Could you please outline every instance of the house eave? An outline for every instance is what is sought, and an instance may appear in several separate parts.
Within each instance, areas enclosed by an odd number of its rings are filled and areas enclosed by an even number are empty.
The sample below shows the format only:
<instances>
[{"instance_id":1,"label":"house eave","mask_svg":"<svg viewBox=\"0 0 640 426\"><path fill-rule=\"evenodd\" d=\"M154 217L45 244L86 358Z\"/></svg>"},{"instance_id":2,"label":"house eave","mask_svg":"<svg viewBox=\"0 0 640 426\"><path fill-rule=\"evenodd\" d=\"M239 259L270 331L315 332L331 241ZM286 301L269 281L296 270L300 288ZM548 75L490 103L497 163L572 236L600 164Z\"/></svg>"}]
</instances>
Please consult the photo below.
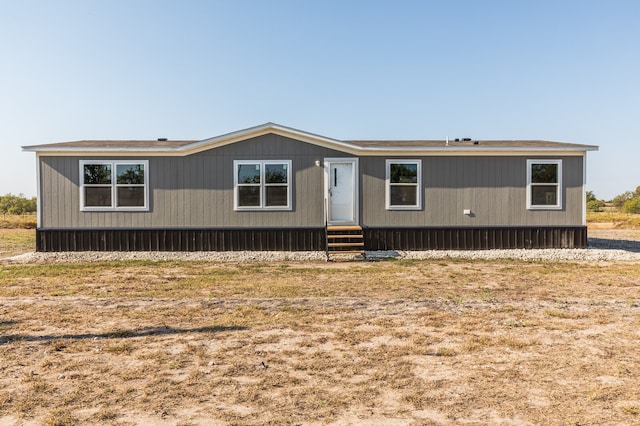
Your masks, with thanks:
<instances>
[{"instance_id":1,"label":"house eave","mask_svg":"<svg viewBox=\"0 0 640 426\"><path fill-rule=\"evenodd\" d=\"M549 153L556 155L583 155L587 151L596 151L599 147L588 145L575 145L565 144L557 147L551 146L485 146L481 145L465 146L446 145L444 140L440 146L404 146L400 143L393 146L364 146L319 135L272 123L266 123L261 125L174 147L139 147L71 146L67 147L58 145L52 146L43 145L23 146L22 151L35 152L42 156L142 156L186 156L190 155L268 134L274 134L294 139L355 156L385 156L408 155L443 156L476 156L515 155Z\"/></svg>"},{"instance_id":2,"label":"house eave","mask_svg":"<svg viewBox=\"0 0 640 426\"><path fill-rule=\"evenodd\" d=\"M275 134L349 153L356 155L361 151L360 147L349 143L283 126L272 123L268 123L258 126L206 139L176 147L66 147L41 145L29 146L23 146L22 150L28 152L36 152L48 156L120 155L178 156L186 156L238 142L268 134Z\"/></svg>"},{"instance_id":3,"label":"house eave","mask_svg":"<svg viewBox=\"0 0 640 426\"><path fill-rule=\"evenodd\" d=\"M393 149L375 148L337 148L333 145L320 143L314 144L356 156L481 156L505 156L528 155L548 155L581 156L587 152L595 149L576 149L530 148L524 149L520 148L500 149L496 148L470 149L459 148L453 149L432 148L398 147ZM236 142L232 141L223 144L219 144L214 147L210 147L189 151L181 151L174 149L128 149L118 148L110 149L86 148L82 150L70 149L32 150L41 156L68 156L72 157L101 156L146 156L150 157L171 156L187 156ZM31 151L26 149L23 151Z\"/></svg>"},{"instance_id":4,"label":"house eave","mask_svg":"<svg viewBox=\"0 0 640 426\"><path fill-rule=\"evenodd\" d=\"M503 156L526 155L540 155L545 154L575 156L582 156L588 151L595 151L598 147L592 148L575 147L577 148L559 147L555 148L551 147L459 147L405 147L399 146L392 149L380 147L362 147L357 153L369 156L390 156L405 155L428 156Z\"/></svg>"}]
</instances>

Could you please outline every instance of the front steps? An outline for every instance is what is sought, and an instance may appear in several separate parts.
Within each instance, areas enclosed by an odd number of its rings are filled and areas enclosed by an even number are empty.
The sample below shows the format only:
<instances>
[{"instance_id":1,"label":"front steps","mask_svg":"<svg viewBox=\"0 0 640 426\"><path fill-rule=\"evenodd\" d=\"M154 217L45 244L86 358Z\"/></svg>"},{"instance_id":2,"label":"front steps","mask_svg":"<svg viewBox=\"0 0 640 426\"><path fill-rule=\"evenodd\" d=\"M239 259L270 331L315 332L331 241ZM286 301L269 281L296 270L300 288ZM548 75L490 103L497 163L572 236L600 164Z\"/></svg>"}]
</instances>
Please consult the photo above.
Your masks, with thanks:
<instances>
[{"instance_id":1,"label":"front steps","mask_svg":"<svg viewBox=\"0 0 640 426\"><path fill-rule=\"evenodd\" d=\"M364 247L364 238L361 226L352 225L348 226L340 225L341 226L330 225L326 226L327 248L327 260L344 259L353 259L355 256L364 257L365 252Z\"/></svg>"}]
</instances>

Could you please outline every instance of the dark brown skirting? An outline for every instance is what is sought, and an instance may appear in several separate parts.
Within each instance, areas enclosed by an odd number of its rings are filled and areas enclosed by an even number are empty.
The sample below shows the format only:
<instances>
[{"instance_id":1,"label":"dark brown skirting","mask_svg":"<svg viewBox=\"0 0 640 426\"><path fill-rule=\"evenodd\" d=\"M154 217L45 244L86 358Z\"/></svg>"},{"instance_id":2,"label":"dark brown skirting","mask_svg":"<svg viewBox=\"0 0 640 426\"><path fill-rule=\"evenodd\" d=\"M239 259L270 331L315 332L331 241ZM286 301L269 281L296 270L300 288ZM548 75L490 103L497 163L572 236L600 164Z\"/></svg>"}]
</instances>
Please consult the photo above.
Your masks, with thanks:
<instances>
[{"instance_id":1,"label":"dark brown skirting","mask_svg":"<svg viewBox=\"0 0 640 426\"><path fill-rule=\"evenodd\" d=\"M291 228L289 229L148 229L136 230L114 229L86 230L58 229L38 229L36 235L36 250L44 252L71 251L244 251L317 251L325 249L325 228Z\"/></svg>"},{"instance_id":2,"label":"dark brown skirting","mask_svg":"<svg viewBox=\"0 0 640 426\"><path fill-rule=\"evenodd\" d=\"M91 230L87 229L38 229L36 235L36 250L44 252L69 251L275 251L325 251L326 244L324 228L272 228L268 229L140 229L136 230L114 229ZM587 227L521 227L491 228L368 228L364 227L363 231L366 250L465 250L535 248L587 248Z\"/></svg>"},{"instance_id":3,"label":"dark brown skirting","mask_svg":"<svg viewBox=\"0 0 640 426\"><path fill-rule=\"evenodd\" d=\"M363 228L366 250L474 250L497 249L527 249L550 248L587 248L587 227L526 227L484 228Z\"/></svg>"}]
</instances>

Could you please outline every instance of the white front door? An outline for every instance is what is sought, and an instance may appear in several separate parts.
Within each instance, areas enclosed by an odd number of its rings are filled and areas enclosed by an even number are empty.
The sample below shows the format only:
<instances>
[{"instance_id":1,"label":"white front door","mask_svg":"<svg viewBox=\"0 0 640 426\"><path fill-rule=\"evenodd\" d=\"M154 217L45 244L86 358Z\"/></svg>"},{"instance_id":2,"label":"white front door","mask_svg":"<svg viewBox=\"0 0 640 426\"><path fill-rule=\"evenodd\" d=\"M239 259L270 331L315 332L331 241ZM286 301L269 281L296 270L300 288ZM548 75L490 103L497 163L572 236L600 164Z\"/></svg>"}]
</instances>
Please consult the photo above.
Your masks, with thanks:
<instances>
[{"instance_id":1,"label":"white front door","mask_svg":"<svg viewBox=\"0 0 640 426\"><path fill-rule=\"evenodd\" d=\"M324 160L325 168L325 196L327 200L327 215L328 223L333 225L340 224L357 224L358 221L357 216L358 209L357 196L357 159L332 159L328 158Z\"/></svg>"}]
</instances>

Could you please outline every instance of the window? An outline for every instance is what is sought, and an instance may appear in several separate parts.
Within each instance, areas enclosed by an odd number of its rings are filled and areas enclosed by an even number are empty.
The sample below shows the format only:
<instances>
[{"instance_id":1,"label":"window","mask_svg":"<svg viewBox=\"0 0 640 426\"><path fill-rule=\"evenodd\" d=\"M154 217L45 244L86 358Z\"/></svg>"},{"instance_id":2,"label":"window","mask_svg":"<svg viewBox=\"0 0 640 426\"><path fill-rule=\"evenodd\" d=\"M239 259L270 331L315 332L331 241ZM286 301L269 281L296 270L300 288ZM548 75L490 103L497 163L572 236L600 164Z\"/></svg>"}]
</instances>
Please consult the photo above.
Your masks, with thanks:
<instances>
[{"instance_id":1,"label":"window","mask_svg":"<svg viewBox=\"0 0 640 426\"><path fill-rule=\"evenodd\" d=\"M562 209L562 195L561 191L562 185L562 160L527 160L527 209Z\"/></svg>"},{"instance_id":2,"label":"window","mask_svg":"<svg viewBox=\"0 0 640 426\"><path fill-rule=\"evenodd\" d=\"M421 210L421 160L386 160L386 208L389 210Z\"/></svg>"},{"instance_id":3,"label":"window","mask_svg":"<svg viewBox=\"0 0 640 426\"><path fill-rule=\"evenodd\" d=\"M82 211L101 211L118 210L123 211L148 210L148 161L115 160L111 161L97 160L95 161L80 161L81 182L80 187L80 206Z\"/></svg>"},{"instance_id":4,"label":"window","mask_svg":"<svg viewBox=\"0 0 640 426\"><path fill-rule=\"evenodd\" d=\"M235 210L291 210L291 192L290 188L291 176L291 160L279 160L257 161L235 160L234 165Z\"/></svg>"}]
</instances>

